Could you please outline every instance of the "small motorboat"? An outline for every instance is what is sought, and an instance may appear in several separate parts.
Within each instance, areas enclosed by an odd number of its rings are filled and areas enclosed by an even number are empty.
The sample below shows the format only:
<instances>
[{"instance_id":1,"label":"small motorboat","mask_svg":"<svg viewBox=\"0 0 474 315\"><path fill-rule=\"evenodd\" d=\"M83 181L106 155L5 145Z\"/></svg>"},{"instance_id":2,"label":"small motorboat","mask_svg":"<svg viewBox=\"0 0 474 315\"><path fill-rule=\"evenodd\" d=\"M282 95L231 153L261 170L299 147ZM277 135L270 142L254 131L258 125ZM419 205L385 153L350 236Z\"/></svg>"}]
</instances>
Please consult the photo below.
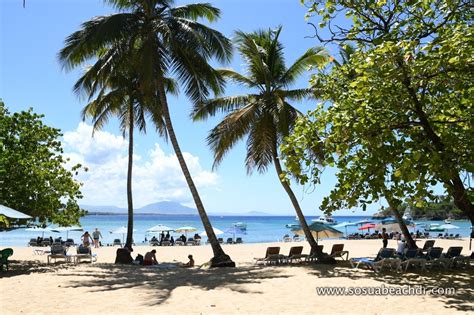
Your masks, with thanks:
<instances>
[{"instance_id":1,"label":"small motorboat","mask_svg":"<svg viewBox=\"0 0 474 315\"><path fill-rule=\"evenodd\" d=\"M238 228L242 230L246 230L247 229L247 225L245 223L241 222L235 222L237 223L232 223L232 226Z\"/></svg>"},{"instance_id":2,"label":"small motorboat","mask_svg":"<svg viewBox=\"0 0 474 315\"><path fill-rule=\"evenodd\" d=\"M316 219L312 219L312 222L316 222L327 225L336 225L337 223L337 221L333 219L329 216L320 216L320 217Z\"/></svg>"},{"instance_id":3,"label":"small motorboat","mask_svg":"<svg viewBox=\"0 0 474 315\"><path fill-rule=\"evenodd\" d=\"M292 229L297 228L301 227L300 226L300 224L294 223L288 223L290 224L286 224L285 227L288 228Z\"/></svg>"},{"instance_id":4,"label":"small motorboat","mask_svg":"<svg viewBox=\"0 0 474 315\"><path fill-rule=\"evenodd\" d=\"M444 220L444 223L447 224L451 224L452 222L450 218L448 218Z\"/></svg>"},{"instance_id":5,"label":"small motorboat","mask_svg":"<svg viewBox=\"0 0 474 315\"><path fill-rule=\"evenodd\" d=\"M445 229L438 224L426 224L424 228L425 231L428 232L443 232Z\"/></svg>"}]
</instances>

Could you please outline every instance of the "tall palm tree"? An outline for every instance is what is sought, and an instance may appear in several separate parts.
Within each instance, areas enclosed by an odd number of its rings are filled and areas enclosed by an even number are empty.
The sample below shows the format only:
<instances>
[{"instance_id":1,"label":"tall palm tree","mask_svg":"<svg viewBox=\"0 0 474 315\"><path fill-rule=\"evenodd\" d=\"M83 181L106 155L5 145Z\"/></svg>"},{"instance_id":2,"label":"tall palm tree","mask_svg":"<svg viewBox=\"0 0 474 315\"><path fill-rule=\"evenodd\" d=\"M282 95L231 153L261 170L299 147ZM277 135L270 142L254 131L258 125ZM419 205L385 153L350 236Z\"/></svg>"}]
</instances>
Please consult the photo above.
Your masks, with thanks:
<instances>
[{"instance_id":1,"label":"tall palm tree","mask_svg":"<svg viewBox=\"0 0 474 315\"><path fill-rule=\"evenodd\" d=\"M212 22L220 18L220 10L209 4L199 3L173 7L174 0L105 0L121 11L115 14L97 17L84 23L81 29L68 37L64 48L60 52L59 57L65 68L74 68L95 57L99 51L106 51L101 64L96 67L104 77L111 76L116 69L133 61L137 66L137 80L145 106L160 106L161 114L169 137L192 195L213 250L214 256L211 260L211 266L235 266L229 256L225 254L215 235L178 143L171 120L166 95L166 77L173 77L181 84L186 95L194 102L200 102L212 93L218 93L222 90L224 82L220 75L209 65L209 60L213 58L220 62L228 62L231 58L232 44L223 34L199 22L200 18Z\"/></svg>"},{"instance_id":2,"label":"tall palm tree","mask_svg":"<svg viewBox=\"0 0 474 315\"><path fill-rule=\"evenodd\" d=\"M225 69L219 70L222 76L237 83L250 90L252 94L214 98L200 103L194 108L193 115L194 120L202 120L219 112L228 113L217 126L212 129L208 137L208 142L214 153L215 158L214 167L218 165L231 148L240 140L247 136L247 153L245 163L249 175L255 168L260 172L265 172L268 166L273 163L280 182L292 202L305 235L314 252L318 251L317 244L312 235L297 199L288 181L284 179L283 171L280 161L279 147L283 140L292 130L296 120L301 114L289 101L310 98L315 94L312 88L290 89L301 74L309 67L326 62L328 56L323 48L310 48L288 68L285 65L282 45L279 41L281 26L274 31L268 30L249 33L236 32L236 40L239 51L246 65L247 75L241 74L234 71Z\"/></svg>"},{"instance_id":3,"label":"tall palm tree","mask_svg":"<svg viewBox=\"0 0 474 315\"><path fill-rule=\"evenodd\" d=\"M157 130L162 136L166 135L166 130L164 126L164 122L160 120L161 114L161 106L151 106L147 107L143 105L143 100L136 77L129 68L114 72L113 76L102 77L100 72L96 71L96 67L91 67L84 74L75 84L75 91L79 94L85 94L89 101L82 111L82 116L84 120L89 117L92 119L94 132L102 128L108 121L109 117L114 116L118 118L120 123L120 128L125 138L127 133L129 139L128 153L127 184L127 200L128 214L127 235L125 247L132 250L133 236L133 209L132 180L134 133L135 124L138 127L139 131L146 132L146 116L151 116L156 122ZM170 79L166 79L167 90L172 93L176 92L175 82ZM102 61L103 55L99 55L97 60Z\"/></svg>"}]
</instances>

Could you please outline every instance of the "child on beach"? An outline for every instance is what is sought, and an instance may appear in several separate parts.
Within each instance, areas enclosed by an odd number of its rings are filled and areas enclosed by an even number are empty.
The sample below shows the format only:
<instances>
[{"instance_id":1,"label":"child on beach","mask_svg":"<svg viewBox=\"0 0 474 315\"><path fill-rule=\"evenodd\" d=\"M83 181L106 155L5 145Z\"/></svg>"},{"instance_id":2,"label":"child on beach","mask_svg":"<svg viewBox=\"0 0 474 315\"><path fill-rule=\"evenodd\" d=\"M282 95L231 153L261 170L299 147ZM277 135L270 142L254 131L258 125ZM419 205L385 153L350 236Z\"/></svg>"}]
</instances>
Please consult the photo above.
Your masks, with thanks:
<instances>
[{"instance_id":1,"label":"child on beach","mask_svg":"<svg viewBox=\"0 0 474 315\"><path fill-rule=\"evenodd\" d=\"M194 265L195 263L192 255L188 255L188 257L189 261L185 264L184 264L180 267L185 268L189 268L194 267Z\"/></svg>"}]
</instances>

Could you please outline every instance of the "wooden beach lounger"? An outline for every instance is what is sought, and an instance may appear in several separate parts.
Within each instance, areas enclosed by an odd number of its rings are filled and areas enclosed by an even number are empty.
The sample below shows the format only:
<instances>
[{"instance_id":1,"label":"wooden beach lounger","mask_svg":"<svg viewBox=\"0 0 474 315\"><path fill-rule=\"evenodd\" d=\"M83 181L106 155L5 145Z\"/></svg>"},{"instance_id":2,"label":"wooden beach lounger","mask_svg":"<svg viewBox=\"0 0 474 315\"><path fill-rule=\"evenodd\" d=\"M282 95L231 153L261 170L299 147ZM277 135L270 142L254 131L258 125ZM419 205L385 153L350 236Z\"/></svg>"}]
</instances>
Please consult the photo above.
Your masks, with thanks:
<instances>
[{"instance_id":1,"label":"wooden beach lounger","mask_svg":"<svg viewBox=\"0 0 474 315\"><path fill-rule=\"evenodd\" d=\"M348 260L349 252L344 250L344 244L334 244L331 251L330 256L330 257L337 258L342 258L344 261L344 255L346 256L345 260L347 261Z\"/></svg>"},{"instance_id":2,"label":"wooden beach lounger","mask_svg":"<svg viewBox=\"0 0 474 315\"><path fill-rule=\"evenodd\" d=\"M302 258L306 255L302 255L303 247L304 246L294 246L290 248L290 250L288 256L282 256L281 260L285 263L301 262Z\"/></svg>"},{"instance_id":3,"label":"wooden beach lounger","mask_svg":"<svg viewBox=\"0 0 474 315\"><path fill-rule=\"evenodd\" d=\"M257 264L261 263L265 265L268 264L272 264L272 263L276 264L280 263L281 259L282 259L283 255L279 254L280 250L280 247L268 247L264 258L253 258L256 260L256 264Z\"/></svg>"}]
</instances>

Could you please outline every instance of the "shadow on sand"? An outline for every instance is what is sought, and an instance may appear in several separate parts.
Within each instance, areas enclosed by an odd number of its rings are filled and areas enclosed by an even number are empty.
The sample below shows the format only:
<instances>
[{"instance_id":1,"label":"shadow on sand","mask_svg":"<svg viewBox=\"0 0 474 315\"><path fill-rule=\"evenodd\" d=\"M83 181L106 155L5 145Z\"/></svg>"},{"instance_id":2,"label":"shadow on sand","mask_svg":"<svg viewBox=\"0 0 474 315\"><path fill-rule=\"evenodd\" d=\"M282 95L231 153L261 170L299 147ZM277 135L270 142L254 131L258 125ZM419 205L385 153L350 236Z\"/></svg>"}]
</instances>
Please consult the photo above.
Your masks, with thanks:
<instances>
[{"instance_id":1,"label":"shadow on sand","mask_svg":"<svg viewBox=\"0 0 474 315\"><path fill-rule=\"evenodd\" d=\"M443 303L445 303L445 308L468 312L474 311L473 301L474 291L474 270L471 266L465 269L448 269L450 270L437 269L426 271L399 272L391 271L384 271L377 273L371 270L363 269L355 269L351 268L348 262L339 262L336 267L324 265L307 265L308 273L319 278L346 277L354 280L361 279L369 279L377 281L386 286L421 286L428 292L432 289L442 288L442 292L447 288L455 288L456 294L441 294Z\"/></svg>"},{"instance_id":2,"label":"shadow on sand","mask_svg":"<svg viewBox=\"0 0 474 315\"><path fill-rule=\"evenodd\" d=\"M111 291L132 288L145 288L149 293L149 298L145 299L147 305L158 305L166 301L170 296L174 289L185 286L207 290L220 289L224 288L241 293L263 293L259 291L244 289L243 285L257 283L269 278L288 278L289 276L271 268L260 269L253 266L241 266L237 268L218 268L214 269L184 268L179 268L163 269L130 265L98 264L94 264L87 272L71 269L71 272L60 273L56 276L83 276L83 279L76 281L69 281L64 287L74 288L81 287L88 287L92 292L105 291Z\"/></svg>"}]
</instances>

